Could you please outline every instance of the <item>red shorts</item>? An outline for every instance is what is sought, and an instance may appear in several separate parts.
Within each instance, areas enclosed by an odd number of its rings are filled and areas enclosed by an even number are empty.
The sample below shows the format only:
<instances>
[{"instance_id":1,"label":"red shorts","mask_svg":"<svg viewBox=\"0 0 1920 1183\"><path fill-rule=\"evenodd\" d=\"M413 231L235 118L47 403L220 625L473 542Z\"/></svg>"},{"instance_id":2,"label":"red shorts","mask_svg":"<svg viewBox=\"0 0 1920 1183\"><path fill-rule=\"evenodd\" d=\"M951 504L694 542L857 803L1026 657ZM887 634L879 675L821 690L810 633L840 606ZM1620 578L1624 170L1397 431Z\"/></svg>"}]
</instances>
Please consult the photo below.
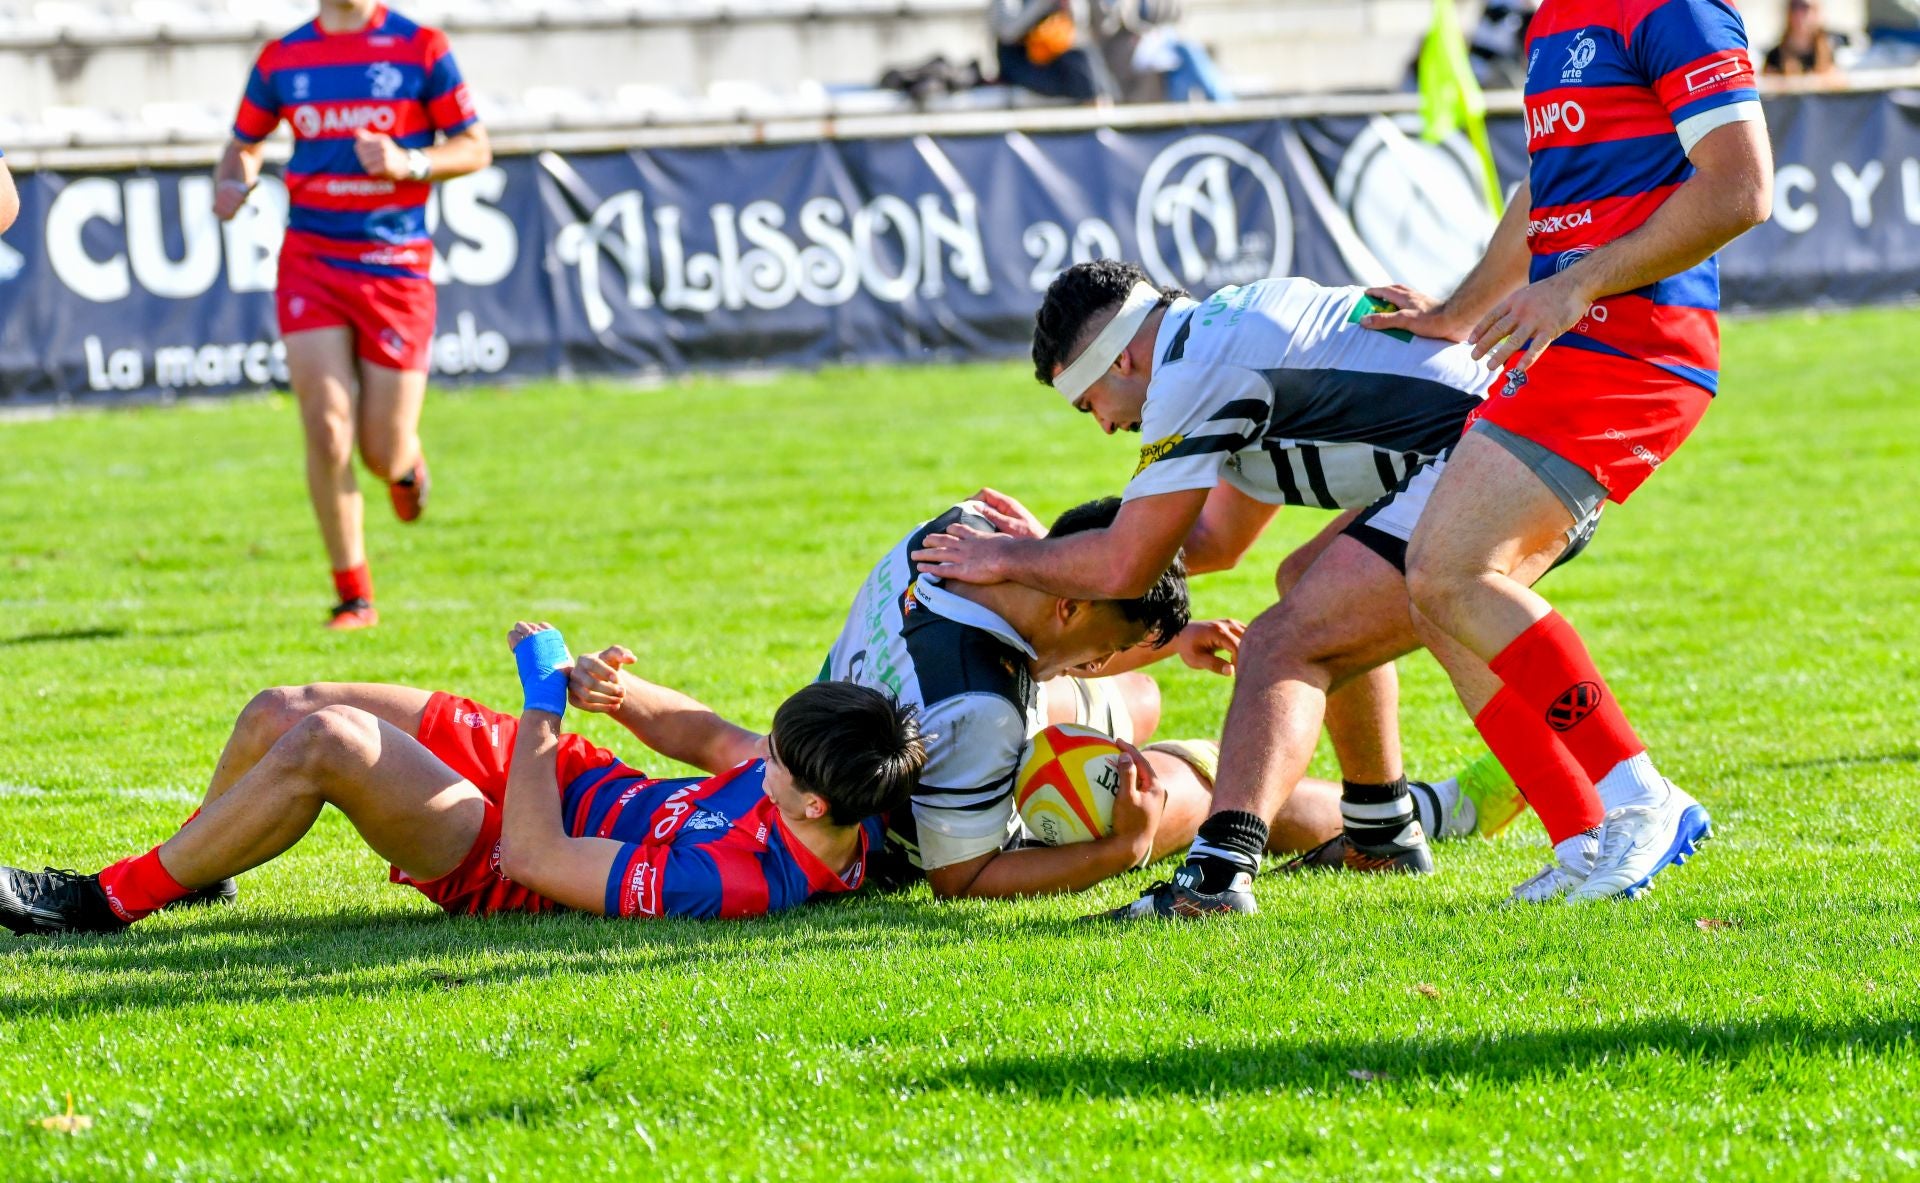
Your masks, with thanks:
<instances>
[{"instance_id":1,"label":"red shorts","mask_svg":"<svg viewBox=\"0 0 1920 1183\"><path fill-rule=\"evenodd\" d=\"M1713 398L1709 391L1655 366L1642 362L1578 348L1552 347L1514 384L1511 366L1496 376L1486 399L1468 421L1484 419L1544 447L1590 473L1608 491L1608 500L1623 503L1655 469L1671 457L1700 421Z\"/></svg>"},{"instance_id":2,"label":"red shorts","mask_svg":"<svg viewBox=\"0 0 1920 1183\"><path fill-rule=\"evenodd\" d=\"M398 278L373 275L337 266L326 257L299 246L297 236L288 235L280 256L276 301L279 328L283 337L294 332L345 326L353 333L357 356L369 363L396 370L423 371L428 370L438 300L433 282L426 278Z\"/></svg>"},{"instance_id":3,"label":"red shorts","mask_svg":"<svg viewBox=\"0 0 1920 1183\"><path fill-rule=\"evenodd\" d=\"M545 912L560 906L506 878L500 871L500 846L503 800L519 719L440 691L432 694L423 714L417 739L455 772L480 790L485 803L481 829L468 853L454 870L432 881L415 881L397 867L390 868L390 881L410 885L451 913ZM563 733L558 754L556 793L584 772L616 763L615 755L577 735Z\"/></svg>"}]
</instances>

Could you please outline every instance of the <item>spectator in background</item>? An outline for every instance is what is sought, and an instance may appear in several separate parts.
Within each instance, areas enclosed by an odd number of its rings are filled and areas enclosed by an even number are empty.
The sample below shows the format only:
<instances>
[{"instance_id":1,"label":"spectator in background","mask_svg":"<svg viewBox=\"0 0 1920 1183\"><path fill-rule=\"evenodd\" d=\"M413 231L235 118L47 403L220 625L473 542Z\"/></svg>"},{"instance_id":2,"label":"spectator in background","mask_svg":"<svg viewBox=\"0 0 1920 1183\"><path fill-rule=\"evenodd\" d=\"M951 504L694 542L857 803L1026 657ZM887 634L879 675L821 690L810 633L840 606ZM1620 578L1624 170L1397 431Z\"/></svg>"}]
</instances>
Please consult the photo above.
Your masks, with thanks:
<instances>
[{"instance_id":1,"label":"spectator in background","mask_svg":"<svg viewBox=\"0 0 1920 1183\"><path fill-rule=\"evenodd\" d=\"M1231 101L1234 96L1203 45L1178 35L1174 28L1181 15L1180 0L1096 0L1099 44L1107 66L1117 83L1122 102L1183 102L1196 99L1218 102Z\"/></svg>"},{"instance_id":2,"label":"spectator in background","mask_svg":"<svg viewBox=\"0 0 1920 1183\"><path fill-rule=\"evenodd\" d=\"M1526 73L1526 36L1537 5L1534 0L1487 0L1479 20L1469 36L1469 56L1478 83L1485 89L1524 89Z\"/></svg>"},{"instance_id":3,"label":"spectator in background","mask_svg":"<svg viewBox=\"0 0 1920 1183\"><path fill-rule=\"evenodd\" d=\"M1908 68L1920 63L1920 0L1868 0L1866 25L1869 42L1868 48L1854 66L1862 70Z\"/></svg>"},{"instance_id":4,"label":"spectator in background","mask_svg":"<svg viewBox=\"0 0 1920 1183\"><path fill-rule=\"evenodd\" d=\"M990 0L989 23L997 43L1000 83L1020 87L1038 94L1084 102L1112 102L1118 95L1118 87L1098 52L1089 0Z\"/></svg>"},{"instance_id":5,"label":"spectator in background","mask_svg":"<svg viewBox=\"0 0 1920 1183\"><path fill-rule=\"evenodd\" d=\"M7 166L4 161L4 153L0 153L0 233L6 230L14 223L19 211L19 200L16 189Z\"/></svg>"},{"instance_id":6,"label":"spectator in background","mask_svg":"<svg viewBox=\"0 0 1920 1183\"><path fill-rule=\"evenodd\" d=\"M1797 77L1837 76L1839 72L1835 59L1835 51L1845 43L1843 36L1825 29L1818 0L1788 0L1786 26L1780 43L1768 52L1764 61L1764 74Z\"/></svg>"}]
</instances>

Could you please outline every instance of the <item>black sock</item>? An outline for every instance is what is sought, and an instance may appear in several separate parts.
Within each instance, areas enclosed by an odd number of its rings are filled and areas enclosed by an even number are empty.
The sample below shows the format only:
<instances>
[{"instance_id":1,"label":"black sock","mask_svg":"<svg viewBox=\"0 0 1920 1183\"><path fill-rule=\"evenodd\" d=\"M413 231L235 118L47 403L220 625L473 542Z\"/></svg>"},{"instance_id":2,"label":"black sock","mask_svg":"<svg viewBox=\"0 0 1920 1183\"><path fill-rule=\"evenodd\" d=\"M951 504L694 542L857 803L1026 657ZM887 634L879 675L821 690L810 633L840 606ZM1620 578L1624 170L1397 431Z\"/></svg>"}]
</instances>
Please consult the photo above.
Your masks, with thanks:
<instances>
[{"instance_id":1,"label":"black sock","mask_svg":"<svg viewBox=\"0 0 1920 1183\"><path fill-rule=\"evenodd\" d=\"M1186 865L1197 873L1198 881L1191 886L1204 893L1217 894L1230 886L1235 875L1241 872L1256 873L1269 836L1269 825L1257 815L1248 812L1224 811L1208 817L1202 824L1190 849Z\"/></svg>"},{"instance_id":2,"label":"black sock","mask_svg":"<svg viewBox=\"0 0 1920 1183\"><path fill-rule=\"evenodd\" d=\"M1388 784L1361 784L1350 781L1343 781L1341 808L1344 830L1351 842L1362 848L1376 848L1392 844L1415 816L1414 803L1409 794L1407 779L1403 776Z\"/></svg>"}]
</instances>

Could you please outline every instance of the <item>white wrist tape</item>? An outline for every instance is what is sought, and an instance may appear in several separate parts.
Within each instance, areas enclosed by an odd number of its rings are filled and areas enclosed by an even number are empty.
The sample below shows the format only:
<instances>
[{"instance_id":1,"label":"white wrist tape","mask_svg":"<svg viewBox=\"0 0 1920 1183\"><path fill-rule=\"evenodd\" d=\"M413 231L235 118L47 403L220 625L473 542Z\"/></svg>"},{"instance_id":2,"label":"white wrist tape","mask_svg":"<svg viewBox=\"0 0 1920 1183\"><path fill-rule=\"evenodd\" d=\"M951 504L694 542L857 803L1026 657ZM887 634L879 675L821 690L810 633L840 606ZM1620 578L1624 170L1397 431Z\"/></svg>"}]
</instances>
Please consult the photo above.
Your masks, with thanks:
<instances>
[{"instance_id":1,"label":"white wrist tape","mask_svg":"<svg viewBox=\"0 0 1920 1183\"><path fill-rule=\"evenodd\" d=\"M1133 338L1152 311L1163 299L1161 292L1149 283L1137 282L1122 302L1117 313L1084 350L1054 378L1052 385L1071 403L1075 403L1110 368Z\"/></svg>"}]
</instances>

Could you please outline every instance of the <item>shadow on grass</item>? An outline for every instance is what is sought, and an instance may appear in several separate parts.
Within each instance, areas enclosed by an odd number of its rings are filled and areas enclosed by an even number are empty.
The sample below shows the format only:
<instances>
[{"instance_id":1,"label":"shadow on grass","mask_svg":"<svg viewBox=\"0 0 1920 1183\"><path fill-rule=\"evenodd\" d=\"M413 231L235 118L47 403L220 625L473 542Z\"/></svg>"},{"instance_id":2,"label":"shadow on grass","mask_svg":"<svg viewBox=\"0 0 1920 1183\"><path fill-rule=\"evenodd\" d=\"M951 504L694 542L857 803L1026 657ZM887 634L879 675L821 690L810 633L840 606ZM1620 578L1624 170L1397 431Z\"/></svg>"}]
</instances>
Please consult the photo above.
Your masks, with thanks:
<instances>
[{"instance_id":1,"label":"shadow on grass","mask_svg":"<svg viewBox=\"0 0 1920 1183\"><path fill-rule=\"evenodd\" d=\"M28 632L0 639L0 647L14 647L43 644L130 639L137 640L170 639L204 635L221 630L211 627L156 629L142 629L131 633L123 626L97 626L82 628Z\"/></svg>"},{"instance_id":2,"label":"shadow on grass","mask_svg":"<svg viewBox=\"0 0 1920 1183\"><path fill-rule=\"evenodd\" d=\"M1729 1065L1790 1051L1805 1053L1834 1050L1912 1056L1920 1043L1920 1015L1828 1023L1787 1016L1702 1023L1673 1019L1632 1022L1609 1027L1530 1032L1494 1037L1483 1035L1433 1035L1378 1039L1298 1038L1248 1046L1218 1043L1136 1055L1092 1056L1067 1053L997 1058L910 1082L924 1087L1057 1098L1115 1099L1209 1097L1290 1089L1354 1089L1459 1078L1509 1083L1564 1076L1646 1053L1704 1065Z\"/></svg>"},{"instance_id":3,"label":"shadow on grass","mask_svg":"<svg viewBox=\"0 0 1920 1183\"><path fill-rule=\"evenodd\" d=\"M862 905L811 908L777 917L737 922L622 921L582 915L454 917L428 912L397 915L356 912L293 916L227 911L169 927L141 928L124 935L17 939L0 946L0 970L30 967L47 991L0 996L0 1019L105 1010L160 1010L209 1002L278 1001L411 990L457 991L468 987L573 975L666 972L689 966L772 959L817 951L844 952L911 931L916 945L948 945L967 941L977 922L948 908L870 902Z\"/></svg>"},{"instance_id":4,"label":"shadow on grass","mask_svg":"<svg viewBox=\"0 0 1920 1183\"><path fill-rule=\"evenodd\" d=\"M1849 768L1891 763L1920 764L1920 749L1908 749L1776 762L1765 766L1777 770L1788 771Z\"/></svg>"}]
</instances>

